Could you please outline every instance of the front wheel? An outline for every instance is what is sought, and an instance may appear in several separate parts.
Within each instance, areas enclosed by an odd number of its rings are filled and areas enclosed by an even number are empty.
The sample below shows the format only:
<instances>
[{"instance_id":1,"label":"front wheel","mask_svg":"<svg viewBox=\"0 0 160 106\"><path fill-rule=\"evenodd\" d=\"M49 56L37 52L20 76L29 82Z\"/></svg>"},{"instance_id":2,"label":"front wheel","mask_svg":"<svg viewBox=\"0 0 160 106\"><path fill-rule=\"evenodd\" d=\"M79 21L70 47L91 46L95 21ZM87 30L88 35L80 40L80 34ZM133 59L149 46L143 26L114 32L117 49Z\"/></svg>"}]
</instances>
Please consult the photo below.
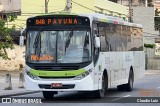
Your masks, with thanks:
<instances>
[{"instance_id":1,"label":"front wheel","mask_svg":"<svg viewBox=\"0 0 160 106\"><path fill-rule=\"evenodd\" d=\"M53 91L42 91L43 97L46 99L52 99L53 98L56 93L57 95L57 92Z\"/></svg>"},{"instance_id":2,"label":"front wheel","mask_svg":"<svg viewBox=\"0 0 160 106\"><path fill-rule=\"evenodd\" d=\"M102 79L102 89L97 90L93 92L95 97L97 98L101 98L104 97L107 89L107 82L106 84L107 81L105 76L103 74Z\"/></svg>"}]
</instances>

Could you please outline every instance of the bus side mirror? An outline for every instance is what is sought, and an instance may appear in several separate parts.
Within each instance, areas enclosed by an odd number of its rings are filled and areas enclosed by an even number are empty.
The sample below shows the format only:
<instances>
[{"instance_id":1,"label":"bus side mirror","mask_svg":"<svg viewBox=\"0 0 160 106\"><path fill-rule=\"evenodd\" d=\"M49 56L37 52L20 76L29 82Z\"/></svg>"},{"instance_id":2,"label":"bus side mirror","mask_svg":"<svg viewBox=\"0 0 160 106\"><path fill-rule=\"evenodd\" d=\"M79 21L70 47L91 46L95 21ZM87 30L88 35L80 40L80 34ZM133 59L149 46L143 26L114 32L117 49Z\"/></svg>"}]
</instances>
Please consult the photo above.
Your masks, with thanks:
<instances>
[{"instance_id":1,"label":"bus side mirror","mask_svg":"<svg viewBox=\"0 0 160 106\"><path fill-rule=\"evenodd\" d=\"M24 46L24 36L20 36L19 40L19 44L20 46Z\"/></svg>"},{"instance_id":2,"label":"bus side mirror","mask_svg":"<svg viewBox=\"0 0 160 106\"><path fill-rule=\"evenodd\" d=\"M96 36L95 37L94 42L95 48L100 48L100 38Z\"/></svg>"},{"instance_id":3,"label":"bus side mirror","mask_svg":"<svg viewBox=\"0 0 160 106\"><path fill-rule=\"evenodd\" d=\"M24 36L22 35L25 30L25 29L22 28L21 31L21 35L19 39L19 44L20 46L24 46Z\"/></svg>"},{"instance_id":4,"label":"bus side mirror","mask_svg":"<svg viewBox=\"0 0 160 106\"><path fill-rule=\"evenodd\" d=\"M98 32L96 28L94 28L94 32L92 32L96 35L98 35Z\"/></svg>"}]
</instances>

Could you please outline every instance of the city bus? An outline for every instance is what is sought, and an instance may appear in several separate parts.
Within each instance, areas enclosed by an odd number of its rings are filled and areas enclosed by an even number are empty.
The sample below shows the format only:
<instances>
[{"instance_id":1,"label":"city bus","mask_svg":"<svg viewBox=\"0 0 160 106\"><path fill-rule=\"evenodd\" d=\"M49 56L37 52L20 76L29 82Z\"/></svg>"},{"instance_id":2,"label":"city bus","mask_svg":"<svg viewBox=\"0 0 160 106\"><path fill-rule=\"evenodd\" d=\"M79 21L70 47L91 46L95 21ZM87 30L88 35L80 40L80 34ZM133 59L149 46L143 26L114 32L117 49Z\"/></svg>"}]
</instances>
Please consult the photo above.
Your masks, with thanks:
<instances>
[{"instance_id":1,"label":"city bus","mask_svg":"<svg viewBox=\"0 0 160 106\"><path fill-rule=\"evenodd\" d=\"M46 98L52 98L61 91L80 91L91 92L95 97L100 98L104 97L106 93L108 88L115 87L119 90L132 91L133 87L133 82L138 79L143 77L145 69L143 45L143 34L142 25L128 22L121 18L95 13L93 14L69 14L56 13L54 14L41 15L28 18L26 24L26 58L25 56L26 63L25 72L26 70L25 81L25 86L27 90L42 91L43 97Z\"/></svg>"}]
</instances>

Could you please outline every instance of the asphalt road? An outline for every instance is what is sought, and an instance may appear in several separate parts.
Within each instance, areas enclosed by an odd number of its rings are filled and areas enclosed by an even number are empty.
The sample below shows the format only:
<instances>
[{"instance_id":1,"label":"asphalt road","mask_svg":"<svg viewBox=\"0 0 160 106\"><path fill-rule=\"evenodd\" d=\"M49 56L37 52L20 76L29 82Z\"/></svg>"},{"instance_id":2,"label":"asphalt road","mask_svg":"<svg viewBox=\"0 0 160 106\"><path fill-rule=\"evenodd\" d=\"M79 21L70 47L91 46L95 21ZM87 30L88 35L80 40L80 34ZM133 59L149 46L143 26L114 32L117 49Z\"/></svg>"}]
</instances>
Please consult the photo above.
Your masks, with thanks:
<instances>
[{"instance_id":1,"label":"asphalt road","mask_svg":"<svg viewBox=\"0 0 160 106\"><path fill-rule=\"evenodd\" d=\"M46 105L48 106L53 105L66 106L70 106L75 105L80 106L84 105L89 106L97 106L102 105L100 106L107 105L118 106L122 106L127 105L125 106L131 105L129 106L135 105L139 106L140 105L151 106L156 105L158 106L160 103L160 75L146 75L145 77L141 79L134 82L134 88L132 92L120 91L119 91L115 88L109 88L105 97L101 99L95 99L91 93L79 92L59 92L59 94L54 97L56 98L49 100L43 99L42 93L36 93L23 95L15 96L13 97L23 98L27 97L28 98L37 98L41 99L43 103L51 103ZM150 101L151 100L158 99L159 103L143 103L141 102L137 103L137 99L147 99L144 97L148 97ZM12 106L14 106L13 103ZM33 105L36 106L36 104ZM66 103L65 105L63 104ZM6 104L5 106L7 106ZM131 104L128 104L129 103Z\"/></svg>"}]
</instances>

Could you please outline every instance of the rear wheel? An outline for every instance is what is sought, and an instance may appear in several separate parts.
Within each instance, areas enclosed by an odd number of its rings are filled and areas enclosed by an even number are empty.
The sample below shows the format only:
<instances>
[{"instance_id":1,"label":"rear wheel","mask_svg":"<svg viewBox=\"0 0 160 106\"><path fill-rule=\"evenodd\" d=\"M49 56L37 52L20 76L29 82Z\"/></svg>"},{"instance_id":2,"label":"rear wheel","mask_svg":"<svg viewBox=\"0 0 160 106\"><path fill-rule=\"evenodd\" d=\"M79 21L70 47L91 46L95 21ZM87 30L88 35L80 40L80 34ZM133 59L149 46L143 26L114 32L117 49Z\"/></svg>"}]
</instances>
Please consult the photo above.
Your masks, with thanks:
<instances>
[{"instance_id":1,"label":"rear wheel","mask_svg":"<svg viewBox=\"0 0 160 106\"><path fill-rule=\"evenodd\" d=\"M94 95L96 98L100 98L104 97L107 90L108 85L107 87L108 82L106 77L103 75L102 78L102 89L94 91Z\"/></svg>"},{"instance_id":2,"label":"rear wheel","mask_svg":"<svg viewBox=\"0 0 160 106\"><path fill-rule=\"evenodd\" d=\"M118 85L117 88L118 91L123 91L127 88L126 87L123 83L123 85Z\"/></svg>"},{"instance_id":3,"label":"rear wheel","mask_svg":"<svg viewBox=\"0 0 160 106\"><path fill-rule=\"evenodd\" d=\"M53 98L56 93L57 95L57 92L55 91L42 91L43 97L46 99L52 99Z\"/></svg>"},{"instance_id":4,"label":"rear wheel","mask_svg":"<svg viewBox=\"0 0 160 106\"><path fill-rule=\"evenodd\" d=\"M133 90L133 86L134 76L132 71L129 76L128 83L126 85L126 91L132 91Z\"/></svg>"},{"instance_id":5,"label":"rear wheel","mask_svg":"<svg viewBox=\"0 0 160 106\"><path fill-rule=\"evenodd\" d=\"M118 91L129 91L129 92L133 90L133 89L134 75L132 71L131 71L129 75L128 82L127 84L118 85L117 87Z\"/></svg>"}]
</instances>

